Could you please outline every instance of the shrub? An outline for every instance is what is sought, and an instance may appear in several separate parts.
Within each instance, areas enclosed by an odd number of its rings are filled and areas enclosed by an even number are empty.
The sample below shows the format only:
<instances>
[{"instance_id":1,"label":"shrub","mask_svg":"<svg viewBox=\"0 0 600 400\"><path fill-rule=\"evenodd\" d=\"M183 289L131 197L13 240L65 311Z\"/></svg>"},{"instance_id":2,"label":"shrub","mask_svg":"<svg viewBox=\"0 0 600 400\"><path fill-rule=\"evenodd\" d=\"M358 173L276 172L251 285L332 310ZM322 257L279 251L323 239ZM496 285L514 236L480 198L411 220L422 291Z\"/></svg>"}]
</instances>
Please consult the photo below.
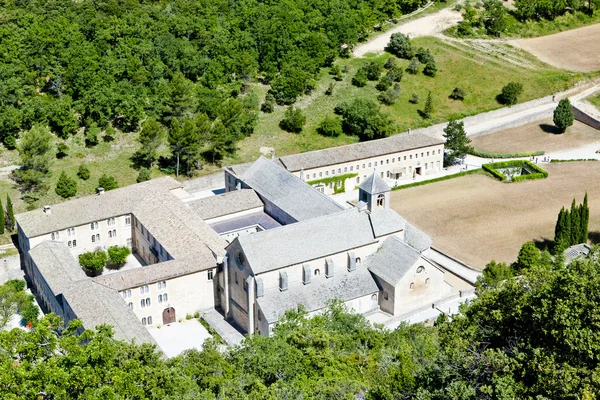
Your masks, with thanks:
<instances>
[{"instance_id":1,"label":"shrub","mask_svg":"<svg viewBox=\"0 0 600 400\"><path fill-rule=\"evenodd\" d=\"M359 68L356 73L354 77L352 79L352 84L355 86L360 87L364 87L367 83L368 80L366 71L362 68Z\"/></svg>"},{"instance_id":2,"label":"shrub","mask_svg":"<svg viewBox=\"0 0 600 400\"><path fill-rule=\"evenodd\" d=\"M393 82L400 82L403 76L404 71L403 70L400 65L396 65L392 67L391 67L388 72L386 76Z\"/></svg>"},{"instance_id":3,"label":"shrub","mask_svg":"<svg viewBox=\"0 0 600 400\"><path fill-rule=\"evenodd\" d=\"M528 161L524 160L515 160L513 161L508 161L484 164L482 166L483 169L491 174L498 179L502 181L506 180L508 178L503 174L496 169L519 167L523 167L525 166L530 170L535 172L529 174L517 176L512 178L512 182L518 182L524 180L539 179L548 178L548 173L536 165Z\"/></svg>"},{"instance_id":4,"label":"shrub","mask_svg":"<svg viewBox=\"0 0 600 400\"><path fill-rule=\"evenodd\" d=\"M112 246L108 248L108 260L111 264L120 265L125 264L127 257L131 254L131 250L126 246Z\"/></svg>"},{"instance_id":5,"label":"shrub","mask_svg":"<svg viewBox=\"0 0 600 400\"><path fill-rule=\"evenodd\" d=\"M63 142L60 142L57 146L57 150L56 157L59 159L61 159L67 156L68 154L69 147Z\"/></svg>"},{"instance_id":6,"label":"shrub","mask_svg":"<svg viewBox=\"0 0 600 400\"><path fill-rule=\"evenodd\" d=\"M114 177L112 176L108 176L104 174L100 177L99 182L99 187L102 187L106 191L112 190L118 188L118 184Z\"/></svg>"},{"instance_id":7,"label":"shrub","mask_svg":"<svg viewBox=\"0 0 600 400\"><path fill-rule=\"evenodd\" d=\"M383 70L383 68L379 63L375 62L370 62L370 63L364 66L363 68L366 74L368 80L373 81L378 80Z\"/></svg>"},{"instance_id":8,"label":"shrub","mask_svg":"<svg viewBox=\"0 0 600 400\"><path fill-rule=\"evenodd\" d=\"M416 59L413 59L406 69L407 72L414 75L418 73L419 71L420 65L419 61L415 58Z\"/></svg>"},{"instance_id":9,"label":"shrub","mask_svg":"<svg viewBox=\"0 0 600 400\"><path fill-rule=\"evenodd\" d=\"M387 114L380 112L380 106L376 103L370 100L360 98L345 102L335 107L335 113L342 115L343 128L346 133L358 136L360 140L368 140L386 137L392 134L395 128L392 120Z\"/></svg>"},{"instance_id":10,"label":"shrub","mask_svg":"<svg viewBox=\"0 0 600 400\"><path fill-rule=\"evenodd\" d=\"M106 266L107 260L107 255L105 251L101 250L95 250L97 251L87 252L79 255L79 264L84 268L91 271L97 271L101 270Z\"/></svg>"},{"instance_id":11,"label":"shrub","mask_svg":"<svg viewBox=\"0 0 600 400\"><path fill-rule=\"evenodd\" d=\"M388 90L391 86L392 85L392 81L388 75L381 77L379 81L376 86L376 89L380 91L384 91Z\"/></svg>"},{"instance_id":12,"label":"shrub","mask_svg":"<svg viewBox=\"0 0 600 400\"><path fill-rule=\"evenodd\" d=\"M106 142L112 142L114 139L116 135L116 130L111 126L107 126L104 132L103 140Z\"/></svg>"},{"instance_id":13,"label":"shrub","mask_svg":"<svg viewBox=\"0 0 600 400\"><path fill-rule=\"evenodd\" d=\"M88 180L90 177L90 171L88 167L84 164L81 164L79 167L77 174L78 177L83 180Z\"/></svg>"},{"instance_id":14,"label":"shrub","mask_svg":"<svg viewBox=\"0 0 600 400\"><path fill-rule=\"evenodd\" d=\"M554 111L553 118L553 122L562 133L564 133L568 127L572 125L574 121L574 114L572 106L569 99L561 99L557 107Z\"/></svg>"},{"instance_id":15,"label":"shrub","mask_svg":"<svg viewBox=\"0 0 600 400\"><path fill-rule=\"evenodd\" d=\"M28 300L21 308L20 311L20 317L28 323L34 323L38 321L39 313L40 310L35 306L34 301L34 295L28 295L29 302Z\"/></svg>"},{"instance_id":16,"label":"shrub","mask_svg":"<svg viewBox=\"0 0 600 400\"><path fill-rule=\"evenodd\" d=\"M475 156L485 158L497 159L510 158L516 158L536 156L544 155L546 153L543 151L528 152L516 153L491 153L480 151L472 149L467 153Z\"/></svg>"},{"instance_id":17,"label":"shrub","mask_svg":"<svg viewBox=\"0 0 600 400\"><path fill-rule=\"evenodd\" d=\"M511 82L502 88L501 94L499 96L499 101L503 104L509 105L513 105L517 103L518 97L523 91L523 86L521 83Z\"/></svg>"},{"instance_id":18,"label":"shrub","mask_svg":"<svg viewBox=\"0 0 600 400\"><path fill-rule=\"evenodd\" d=\"M335 87L335 83L331 83L328 87L325 92L325 96L326 95L330 96L334 94L333 93Z\"/></svg>"},{"instance_id":19,"label":"shrub","mask_svg":"<svg viewBox=\"0 0 600 400\"><path fill-rule=\"evenodd\" d=\"M437 66L434 61L429 61L425 66L424 70L423 71L424 74L431 77L435 77L437 73Z\"/></svg>"},{"instance_id":20,"label":"shrub","mask_svg":"<svg viewBox=\"0 0 600 400\"><path fill-rule=\"evenodd\" d=\"M433 98L432 100L431 92L429 92L428 95L422 114L423 118L430 119L434 111Z\"/></svg>"},{"instance_id":21,"label":"shrub","mask_svg":"<svg viewBox=\"0 0 600 400\"><path fill-rule=\"evenodd\" d=\"M396 65L397 65L397 60L394 56L390 56L387 60L385 64L384 63L384 68L389 70L390 69Z\"/></svg>"},{"instance_id":22,"label":"shrub","mask_svg":"<svg viewBox=\"0 0 600 400\"><path fill-rule=\"evenodd\" d=\"M92 147L97 145L98 143L98 136L101 132L100 128L94 123L93 123L88 127L86 128L85 133L85 143L86 147Z\"/></svg>"},{"instance_id":23,"label":"shrub","mask_svg":"<svg viewBox=\"0 0 600 400\"><path fill-rule=\"evenodd\" d=\"M140 170L140 171L136 180L138 183L147 181L151 179L151 173L149 169L144 167L143 166Z\"/></svg>"},{"instance_id":24,"label":"shrub","mask_svg":"<svg viewBox=\"0 0 600 400\"><path fill-rule=\"evenodd\" d=\"M25 291L26 284L24 280L20 279L12 279L8 281L7 280L6 285L10 286L15 292Z\"/></svg>"},{"instance_id":25,"label":"shrub","mask_svg":"<svg viewBox=\"0 0 600 400\"><path fill-rule=\"evenodd\" d=\"M303 127L306 122L306 117L300 108L296 108L292 105L285 111L284 118L280 123L280 127L284 130L295 133L302 131Z\"/></svg>"},{"instance_id":26,"label":"shrub","mask_svg":"<svg viewBox=\"0 0 600 400\"><path fill-rule=\"evenodd\" d=\"M343 133L342 124L341 120L339 118L332 116L327 116L321 123L317 129L318 133L324 136L333 137L337 137Z\"/></svg>"},{"instance_id":27,"label":"shrub","mask_svg":"<svg viewBox=\"0 0 600 400\"><path fill-rule=\"evenodd\" d=\"M402 33L398 32L391 35L390 41L386 47L385 50L395 55L400 58L407 59L411 59L414 55L414 51L411 44L408 36Z\"/></svg>"},{"instance_id":28,"label":"shrub","mask_svg":"<svg viewBox=\"0 0 600 400\"><path fill-rule=\"evenodd\" d=\"M274 110L276 102L275 97L270 93L268 93L265 98L265 100L261 106L261 111L265 112L266 113L272 113Z\"/></svg>"},{"instance_id":29,"label":"shrub","mask_svg":"<svg viewBox=\"0 0 600 400\"><path fill-rule=\"evenodd\" d=\"M8 135L3 138L3 143L5 147L9 150L13 150L16 149L17 145L16 139L15 137L11 135Z\"/></svg>"},{"instance_id":30,"label":"shrub","mask_svg":"<svg viewBox=\"0 0 600 400\"><path fill-rule=\"evenodd\" d=\"M396 102L400 95L400 88L398 84L395 84L394 88L391 88L386 91L378 96L378 100L383 103L387 105L392 105Z\"/></svg>"},{"instance_id":31,"label":"shrub","mask_svg":"<svg viewBox=\"0 0 600 400\"><path fill-rule=\"evenodd\" d=\"M77 185L75 180L67 176L65 172L62 171L57 183L55 191L57 194L63 198L68 198L76 195L77 191Z\"/></svg>"},{"instance_id":32,"label":"shrub","mask_svg":"<svg viewBox=\"0 0 600 400\"><path fill-rule=\"evenodd\" d=\"M416 53L415 56L422 64L426 64L430 62L435 62L433 57L428 49L423 48L419 48Z\"/></svg>"},{"instance_id":33,"label":"shrub","mask_svg":"<svg viewBox=\"0 0 600 400\"><path fill-rule=\"evenodd\" d=\"M466 93L463 88L457 87L452 91L452 92L449 97L454 100L464 100Z\"/></svg>"}]
</instances>

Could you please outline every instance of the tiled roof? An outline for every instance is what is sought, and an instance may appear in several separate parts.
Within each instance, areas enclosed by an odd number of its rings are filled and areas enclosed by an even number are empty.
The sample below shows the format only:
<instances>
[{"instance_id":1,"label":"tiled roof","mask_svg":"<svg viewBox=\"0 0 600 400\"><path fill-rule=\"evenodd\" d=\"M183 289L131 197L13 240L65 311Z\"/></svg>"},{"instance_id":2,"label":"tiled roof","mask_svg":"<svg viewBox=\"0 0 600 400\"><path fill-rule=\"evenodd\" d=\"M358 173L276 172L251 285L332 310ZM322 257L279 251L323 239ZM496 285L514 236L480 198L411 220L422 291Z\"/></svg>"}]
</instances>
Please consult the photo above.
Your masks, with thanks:
<instances>
[{"instance_id":1,"label":"tiled roof","mask_svg":"<svg viewBox=\"0 0 600 400\"><path fill-rule=\"evenodd\" d=\"M405 231L405 242L418 251L422 252L430 248L432 244L432 238L411 224L407 224Z\"/></svg>"},{"instance_id":2,"label":"tiled roof","mask_svg":"<svg viewBox=\"0 0 600 400\"><path fill-rule=\"evenodd\" d=\"M38 245L29 251L29 255L44 278L54 295L59 295L69 288L74 283L88 278L82 270L78 262L73 256L64 242L59 242L47 241Z\"/></svg>"},{"instance_id":3,"label":"tiled roof","mask_svg":"<svg viewBox=\"0 0 600 400\"><path fill-rule=\"evenodd\" d=\"M390 284L394 285L399 282L416 262L421 258L421 253L402 241L397 237L393 236L386 239L376 253L366 258L365 265L371 272Z\"/></svg>"},{"instance_id":4,"label":"tiled roof","mask_svg":"<svg viewBox=\"0 0 600 400\"><path fill-rule=\"evenodd\" d=\"M252 209L260 207L264 205L254 190L250 189L241 189L218 195L199 199L186 203L204 220L211 219Z\"/></svg>"},{"instance_id":5,"label":"tiled roof","mask_svg":"<svg viewBox=\"0 0 600 400\"><path fill-rule=\"evenodd\" d=\"M241 178L246 185L253 189L263 198L275 205L297 221L301 221L338 212L344 209L334 201L270 160L261 157L246 170Z\"/></svg>"},{"instance_id":6,"label":"tiled roof","mask_svg":"<svg viewBox=\"0 0 600 400\"><path fill-rule=\"evenodd\" d=\"M386 138L353 144L337 147L280 157L280 161L285 168L289 171L294 172L332 165L360 160L408 150L443 144L444 141L423 134L416 133L412 134L399 134Z\"/></svg>"},{"instance_id":7,"label":"tiled roof","mask_svg":"<svg viewBox=\"0 0 600 400\"><path fill-rule=\"evenodd\" d=\"M380 194L385 192L389 192L391 190L389 186L377 173L374 172L366 178L359 186L359 189L371 194Z\"/></svg>"}]
</instances>

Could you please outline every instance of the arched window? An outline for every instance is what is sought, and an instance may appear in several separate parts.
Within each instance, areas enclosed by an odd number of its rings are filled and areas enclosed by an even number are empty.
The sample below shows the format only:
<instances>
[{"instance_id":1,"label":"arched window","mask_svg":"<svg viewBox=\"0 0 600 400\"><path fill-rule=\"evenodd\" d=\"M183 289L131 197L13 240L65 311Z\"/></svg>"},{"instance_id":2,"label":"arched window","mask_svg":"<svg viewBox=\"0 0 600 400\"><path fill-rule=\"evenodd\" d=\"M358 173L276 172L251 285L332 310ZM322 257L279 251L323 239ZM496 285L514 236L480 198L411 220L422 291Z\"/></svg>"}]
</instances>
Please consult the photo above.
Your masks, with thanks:
<instances>
[{"instance_id":1,"label":"arched window","mask_svg":"<svg viewBox=\"0 0 600 400\"><path fill-rule=\"evenodd\" d=\"M163 299L162 300L162 295L159 295L158 298L158 303L162 303Z\"/></svg>"},{"instance_id":2,"label":"arched window","mask_svg":"<svg viewBox=\"0 0 600 400\"><path fill-rule=\"evenodd\" d=\"M144 286L140 287L140 294L144 294L144 287L142 287Z\"/></svg>"},{"instance_id":3,"label":"arched window","mask_svg":"<svg viewBox=\"0 0 600 400\"><path fill-rule=\"evenodd\" d=\"M410 284L410 288L411 290L414 289L414 282L411 282Z\"/></svg>"},{"instance_id":4,"label":"arched window","mask_svg":"<svg viewBox=\"0 0 600 400\"><path fill-rule=\"evenodd\" d=\"M166 288L166 281L163 281L162 283L162 287L165 288Z\"/></svg>"},{"instance_id":5,"label":"arched window","mask_svg":"<svg viewBox=\"0 0 600 400\"><path fill-rule=\"evenodd\" d=\"M428 285L429 285L430 281L430 278L428 278L425 280L425 284Z\"/></svg>"},{"instance_id":6,"label":"arched window","mask_svg":"<svg viewBox=\"0 0 600 400\"><path fill-rule=\"evenodd\" d=\"M122 294L123 298L126 298L127 296L127 295L126 291L123 291Z\"/></svg>"},{"instance_id":7,"label":"arched window","mask_svg":"<svg viewBox=\"0 0 600 400\"><path fill-rule=\"evenodd\" d=\"M92 235L91 237L91 241L94 242L95 242L95 235Z\"/></svg>"},{"instance_id":8,"label":"arched window","mask_svg":"<svg viewBox=\"0 0 600 400\"><path fill-rule=\"evenodd\" d=\"M145 302L143 298L140 302L141 307L144 308L145 306Z\"/></svg>"},{"instance_id":9,"label":"arched window","mask_svg":"<svg viewBox=\"0 0 600 400\"><path fill-rule=\"evenodd\" d=\"M68 247L71 248L72 246L72 241L68 241Z\"/></svg>"},{"instance_id":10,"label":"arched window","mask_svg":"<svg viewBox=\"0 0 600 400\"><path fill-rule=\"evenodd\" d=\"M55 240L55 233L51 233L51 239L54 240Z\"/></svg>"},{"instance_id":11,"label":"arched window","mask_svg":"<svg viewBox=\"0 0 600 400\"><path fill-rule=\"evenodd\" d=\"M385 205L385 195L383 194L379 194L377 198L377 206L380 207L384 207Z\"/></svg>"},{"instance_id":12,"label":"arched window","mask_svg":"<svg viewBox=\"0 0 600 400\"><path fill-rule=\"evenodd\" d=\"M150 315L147 320L148 324L148 325L152 325L153 321L152 322L152 318Z\"/></svg>"},{"instance_id":13,"label":"arched window","mask_svg":"<svg viewBox=\"0 0 600 400\"><path fill-rule=\"evenodd\" d=\"M146 298L145 303L146 301L146 306L150 306L151 304L150 298Z\"/></svg>"},{"instance_id":14,"label":"arched window","mask_svg":"<svg viewBox=\"0 0 600 400\"><path fill-rule=\"evenodd\" d=\"M112 238L112 231L109 230L108 233L109 238Z\"/></svg>"},{"instance_id":15,"label":"arched window","mask_svg":"<svg viewBox=\"0 0 600 400\"><path fill-rule=\"evenodd\" d=\"M72 242L72 246L75 247L76 247L76 240L73 240Z\"/></svg>"},{"instance_id":16,"label":"arched window","mask_svg":"<svg viewBox=\"0 0 600 400\"><path fill-rule=\"evenodd\" d=\"M131 290L127 290L127 296L130 297L132 296Z\"/></svg>"},{"instance_id":17,"label":"arched window","mask_svg":"<svg viewBox=\"0 0 600 400\"><path fill-rule=\"evenodd\" d=\"M360 264L361 263L361 259L362 258L358 257L356 259L356 264Z\"/></svg>"},{"instance_id":18,"label":"arched window","mask_svg":"<svg viewBox=\"0 0 600 400\"><path fill-rule=\"evenodd\" d=\"M424 266L419 266L416 271L417 274L420 274L424 272L425 268Z\"/></svg>"},{"instance_id":19,"label":"arched window","mask_svg":"<svg viewBox=\"0 0 600 400\"><path fill-rule=\"evenodd\" d=\"M147 318L143 317L145 318L142 318L142 323L143 325L147 325Z\"/></svg>"},{"instance_id":20,"label":"arched window","mask_svg":"<svg viewBox=\"0 0 600 400\"><path fill-rule=\"evenodd\" d=\"M129 301L128 306L130 309L133 309L133 304L134 303L130 302Z\"/></svg>"},{"instance_id":21,"label":"arched window","mask_svg":"<svg viewBox=\"0 0 600 400\"><path fill-rule=\"evenodd\" d=\"M112 231L113 237L115 237L117 236L116 230L114 230Z\"/></svg>"},{"instance_id":22,"label":"arched window","mask_svg":"<svg viewBox=\"0 0 600 400\"><path fill-rule=\"evenodd\" d=\"M165 292L165 294L163 294L163 301L166 302L168 301L168 296Z\"/></svg>"},{"instance_id":23,"label":"arched window","mask_svg":"<svg viewBox=\"0 0 600 400\"><path fill-rule=\"evenodd\" d=\"M376 301L377 301L377 294L372 294L371 299L371 300Z\"/></svg>"},{"instance_id":24,"label":"arched window","mask_svg":"<svg viewBox=\"0 0 600 400\"><path fill-rule=\"evenodd\" d=\"M315 276L319 276L320 275L320 271L319 269L315 269L314 274Z\"/></svg>"}]
</instances>

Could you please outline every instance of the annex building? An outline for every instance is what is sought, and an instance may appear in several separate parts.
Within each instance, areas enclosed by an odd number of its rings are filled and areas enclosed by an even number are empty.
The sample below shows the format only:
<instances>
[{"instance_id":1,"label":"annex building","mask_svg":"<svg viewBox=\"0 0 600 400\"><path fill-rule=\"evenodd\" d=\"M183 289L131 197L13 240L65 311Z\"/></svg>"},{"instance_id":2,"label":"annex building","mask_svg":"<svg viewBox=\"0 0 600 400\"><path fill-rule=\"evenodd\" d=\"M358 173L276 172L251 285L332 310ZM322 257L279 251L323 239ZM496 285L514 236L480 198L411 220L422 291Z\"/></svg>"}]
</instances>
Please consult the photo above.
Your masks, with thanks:
<instances>
[{"instance_id":1,"label":"annex building","mask_svg":"<svg viewBox=\"0 0 600 400\"><path fill-rule=\"evenodd\" d=\"M348 307L366 315L378 313L388 318L399 318L461 291L454 276L429 258L431 239L390 208L390 187L376 170L360 181L356 207L345 208L286 169L279 162L262 157L252 164L224 168L225 193L199 199L185 191L181 183L166 177L73 200L17 215L18 237L27 277L44 311L60 315L66 322L79 317L87 330L101 324L113 325L117 339L155 343L148 329L171 323L201 310L218 309L231 324L244 333L268 335L286 311L302 305L310 314L319 313L332 298L341 299ZM105 268L101 274L87 275L76 259L80 253L123 244L131 248L132 254L124 266L117 269Z\"/></svg>"}]
</instances>

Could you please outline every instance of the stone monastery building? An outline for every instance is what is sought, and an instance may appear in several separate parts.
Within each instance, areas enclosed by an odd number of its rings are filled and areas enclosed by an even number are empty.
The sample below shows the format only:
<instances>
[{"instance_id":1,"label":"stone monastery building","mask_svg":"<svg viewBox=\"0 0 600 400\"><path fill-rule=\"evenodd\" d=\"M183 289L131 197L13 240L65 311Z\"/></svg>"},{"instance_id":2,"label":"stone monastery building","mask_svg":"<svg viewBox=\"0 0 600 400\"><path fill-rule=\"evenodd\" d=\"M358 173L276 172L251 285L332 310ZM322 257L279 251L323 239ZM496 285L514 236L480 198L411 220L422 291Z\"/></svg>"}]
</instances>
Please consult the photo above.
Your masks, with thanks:
<instances>
[{"instance_id":1,"label":"stone monastery building","mask_svg":"<svg viewBox=\"0 0 600 400\"><path fill-rule=\"evenodd\" d=\"M233 325L243 332L268 335L285 311L303 305L309 313L317 313L327 306L328 299L339 298L358 313L380 312L391 318L397 318L424 307L456 291L447 271L428 258L432 240L389 208L391 188L382 180L380 170L363 175L369 167L359 168L361 176L357 206L346 209L281 166L287 159L271 160L262 157L252 164L225 168L225 193L198 199L184 190L182 184L169 176L20 214L16 217L20 247L27 276L44 311L60 315L66 322L79 317L87 330L102 324L112 325L118 339L155 343L147 328L173 323L189 314L215 308ZM78 254L114 245L129 246L133 253L121 269L106 269L98 276L90 276L80 268ZM437 168L437 143L429 142L419 153L420 167L408 165L409 170ZM403 153L390 156L399 160Z\"/></svg>"}]
</instances>

